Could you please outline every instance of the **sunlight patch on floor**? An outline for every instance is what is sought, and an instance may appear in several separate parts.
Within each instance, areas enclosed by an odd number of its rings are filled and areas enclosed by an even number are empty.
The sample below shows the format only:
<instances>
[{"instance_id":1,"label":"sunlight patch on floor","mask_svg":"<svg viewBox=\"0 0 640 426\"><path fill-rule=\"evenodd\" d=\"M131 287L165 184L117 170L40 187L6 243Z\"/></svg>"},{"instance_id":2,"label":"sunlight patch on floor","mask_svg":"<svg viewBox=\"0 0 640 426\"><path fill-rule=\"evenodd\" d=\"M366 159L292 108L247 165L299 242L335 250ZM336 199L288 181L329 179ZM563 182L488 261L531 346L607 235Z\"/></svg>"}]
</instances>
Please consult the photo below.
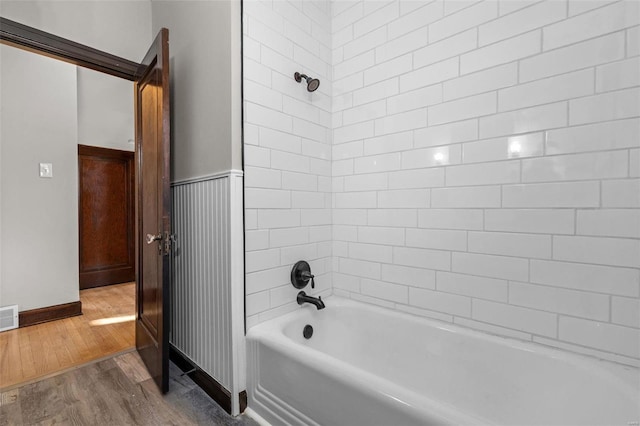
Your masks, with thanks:
<instances>
[{"instance_id":1,"label":"sunlight patch on floor","mask_svg":"<svg viewBox=\"0 0 640 426\"><path fill-rule=\"evenodd\" d=\"M113 324L127 322L135 320L135 315L127 315L125 316L120 316L107 318L103 318L95 320L90 321L89 324L91 326L97 326Z\"/></svg>"}]
</instances>

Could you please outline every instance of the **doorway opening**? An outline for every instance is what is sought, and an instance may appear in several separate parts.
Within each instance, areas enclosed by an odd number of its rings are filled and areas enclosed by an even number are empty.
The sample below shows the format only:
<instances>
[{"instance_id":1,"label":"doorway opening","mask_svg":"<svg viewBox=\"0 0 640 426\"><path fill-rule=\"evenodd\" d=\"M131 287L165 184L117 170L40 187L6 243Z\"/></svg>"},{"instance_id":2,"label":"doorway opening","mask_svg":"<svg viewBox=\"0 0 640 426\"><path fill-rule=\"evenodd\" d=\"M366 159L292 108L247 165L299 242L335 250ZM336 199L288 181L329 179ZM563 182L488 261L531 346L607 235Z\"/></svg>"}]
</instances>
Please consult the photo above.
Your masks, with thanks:
<instances>
[{"instance_id":1,"label":"doorway opening","mask_svg":"<svg viewBox=\"0 0 640 426\"><path fill-rule=\"evenodd\" d=\"M0 18L0 42L25 50L129 80L134 82L135 154L134 204L135 248L134 253L135 269L135 346L151 376L163 392L168 391L169 345L169 288L170 284L169 265L172 238L171 231L169 182L170 178L169 158L170 136L168 30L161 30L141 62L137 63L74 42L4 18ZM20 342L4 342L3 353L14 353ZM45 171L53 169L45 164ZM119 322L112 320L110 326ZM33 245L39 242L34 238Z\"/></svg>"},{"instance_id":2,"label":"doorway opening","mask_svg":"<svg viewBox=\"0 0 640 426\"><path fill-rule=\"evenodd\" d=\"M79 290L109 285L135 282L135 179L134 152L93 146L78 145L78 205L79 251Z\"/></svg>"}]
</instances>

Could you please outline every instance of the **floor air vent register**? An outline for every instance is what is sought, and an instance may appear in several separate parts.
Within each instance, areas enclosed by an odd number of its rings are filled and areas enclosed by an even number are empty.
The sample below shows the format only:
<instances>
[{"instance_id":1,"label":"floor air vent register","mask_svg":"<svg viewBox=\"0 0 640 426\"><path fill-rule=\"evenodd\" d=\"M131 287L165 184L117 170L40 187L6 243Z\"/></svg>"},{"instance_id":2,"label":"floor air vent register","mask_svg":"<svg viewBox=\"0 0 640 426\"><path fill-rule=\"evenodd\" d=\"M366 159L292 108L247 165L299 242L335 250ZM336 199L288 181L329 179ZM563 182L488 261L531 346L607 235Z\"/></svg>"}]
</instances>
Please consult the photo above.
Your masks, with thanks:
<instances>
[{"instance_id":1,"label":"floor air vent register","mask_svg":"<svg viewBox=\"0 0 640 426\"><path fill-rule=\"evenodd\" d=\"M12 306L0 307L0 332L12 329L18 328L19 323L18 320L18 305L10 305Z\"/></svg>"}]
</instances>

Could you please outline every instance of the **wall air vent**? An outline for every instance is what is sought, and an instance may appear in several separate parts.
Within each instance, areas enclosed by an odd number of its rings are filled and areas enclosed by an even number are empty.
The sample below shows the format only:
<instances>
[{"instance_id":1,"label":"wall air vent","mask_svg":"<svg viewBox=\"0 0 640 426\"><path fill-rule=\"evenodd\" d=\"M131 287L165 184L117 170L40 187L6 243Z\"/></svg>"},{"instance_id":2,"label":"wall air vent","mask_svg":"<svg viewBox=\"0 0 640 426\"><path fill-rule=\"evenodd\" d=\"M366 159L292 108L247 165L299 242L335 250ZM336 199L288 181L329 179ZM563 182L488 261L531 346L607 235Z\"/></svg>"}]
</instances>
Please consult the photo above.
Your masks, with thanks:
<instances>
[{"instance_id":1,"label":"wall air vent","mask_svg":"<svg viewBox=\"0 0 640 426\"><path fill-rule=\"evenodd\" d=\"M12 306L0 307L0 332L16 328L18 328L19 323L18 316L18 305L10 305Z\"/></svg>"}]
</instances>

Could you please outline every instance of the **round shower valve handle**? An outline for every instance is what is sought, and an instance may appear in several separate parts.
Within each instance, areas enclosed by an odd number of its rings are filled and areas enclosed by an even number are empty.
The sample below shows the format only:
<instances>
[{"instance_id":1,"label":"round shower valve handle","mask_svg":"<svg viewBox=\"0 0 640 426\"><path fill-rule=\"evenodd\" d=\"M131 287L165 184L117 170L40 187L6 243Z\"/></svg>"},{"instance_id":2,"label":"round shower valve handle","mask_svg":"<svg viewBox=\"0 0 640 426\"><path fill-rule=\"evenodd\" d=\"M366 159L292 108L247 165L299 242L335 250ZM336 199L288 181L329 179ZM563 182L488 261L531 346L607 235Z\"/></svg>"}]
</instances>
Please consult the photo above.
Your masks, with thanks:
<instances>
[{"instance_id":1,"label":"round shower valve handle","mask_svg":"<svg viewBox=\"0 0 640 426\"><path fill-rule=\"evenodd\" d=\"M304 261L298 261L294 266L291 271L291 282L295 288L300 289L304 288L311 280L311 287L315 288L314 276L311 272L308 262Z\"/></svg>"}]
</instances>

